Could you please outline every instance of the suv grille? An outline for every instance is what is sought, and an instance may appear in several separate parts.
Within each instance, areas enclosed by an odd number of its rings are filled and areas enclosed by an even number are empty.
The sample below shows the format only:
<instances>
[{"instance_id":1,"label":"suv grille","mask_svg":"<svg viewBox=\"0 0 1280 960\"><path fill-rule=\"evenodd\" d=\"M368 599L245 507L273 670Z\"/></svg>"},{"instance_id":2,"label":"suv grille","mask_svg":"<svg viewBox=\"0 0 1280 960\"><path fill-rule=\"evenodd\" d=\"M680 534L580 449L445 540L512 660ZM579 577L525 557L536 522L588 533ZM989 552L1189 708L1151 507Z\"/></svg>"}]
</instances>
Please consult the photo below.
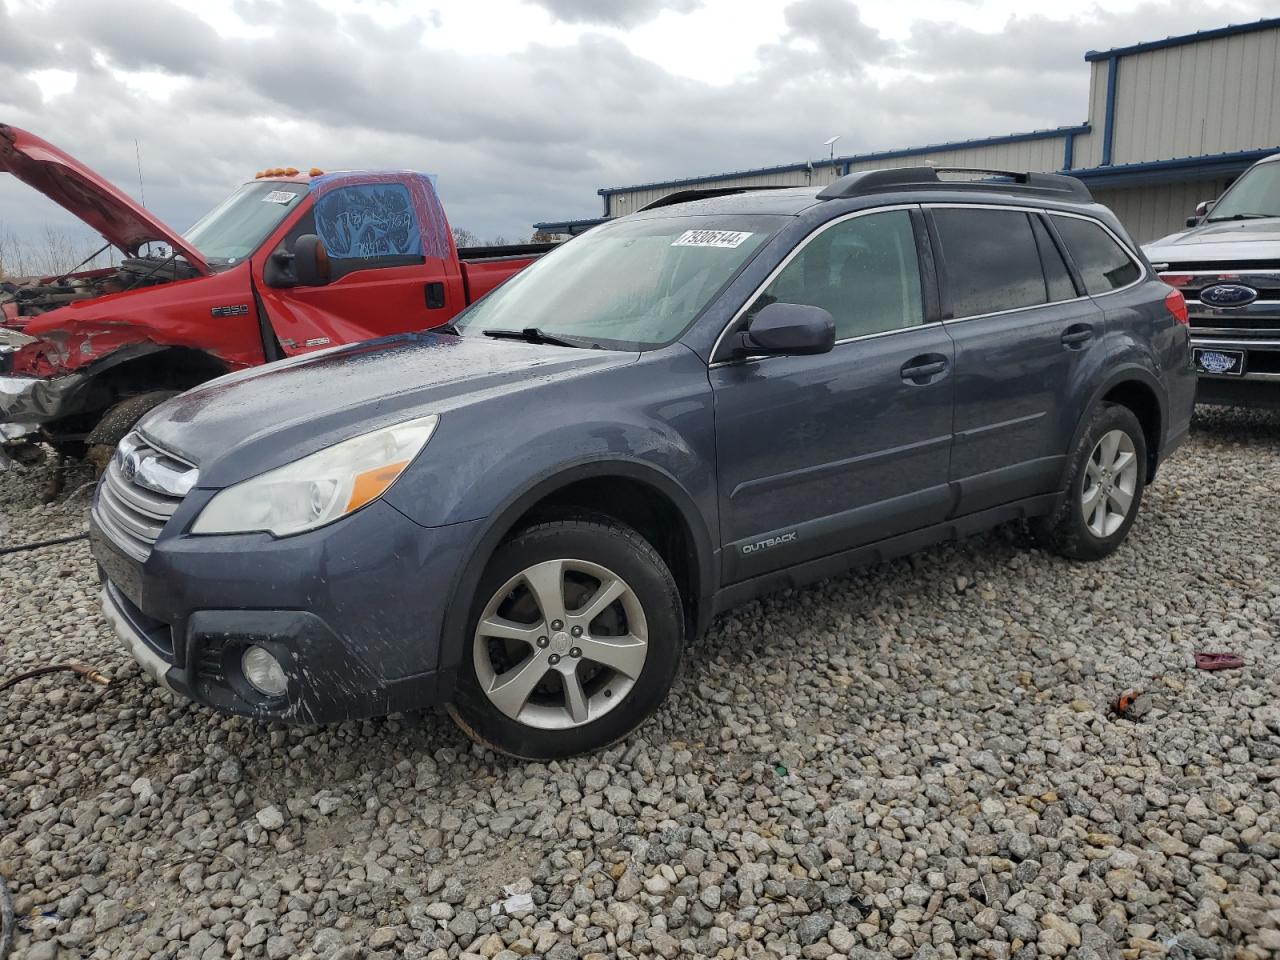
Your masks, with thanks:
<instances>
[{"instance_id":1,"label":"suv grille","mask_svg":"<svg viewBox=\"0 0 1280 960\"><path fill-rule=\"evenodd\" d=\"M164 526L199 478L196 468L148 444L136 433L131 433L120 444L100 482L93 514L103 532L118 547L136 560L146 561Z\"/></svg>"}]
</instances>

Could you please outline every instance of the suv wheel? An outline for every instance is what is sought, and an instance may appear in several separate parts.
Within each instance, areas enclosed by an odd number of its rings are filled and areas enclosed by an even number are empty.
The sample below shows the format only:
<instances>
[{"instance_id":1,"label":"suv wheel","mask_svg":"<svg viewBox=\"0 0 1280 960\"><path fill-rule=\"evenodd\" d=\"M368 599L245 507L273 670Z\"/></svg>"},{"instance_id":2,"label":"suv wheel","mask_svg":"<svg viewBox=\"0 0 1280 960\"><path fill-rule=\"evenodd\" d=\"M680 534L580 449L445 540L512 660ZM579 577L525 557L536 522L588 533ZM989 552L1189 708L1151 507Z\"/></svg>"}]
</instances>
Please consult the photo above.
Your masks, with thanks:
<instances>
[{"instance_id":1,"label":"suv wheel","mask_svg":"<svg viewBox=\"0 0 1280 960\"><path fill-rule=\"evenodd\" d=\"M1111 554L1123 542L1137 515L1145 487L1147 460L1145 436L1137 418L1128 408L1114 404L1103 404L1095 410L1072 455L1072 467L1065 500L1052 516L1033 519L1031 528L1040 544L1072 559L1095 560Z\"/></svg>"},{"instance_id":2,"label":"suv wheel","mask_svg":"<svg viewBox=\"0 0 1280 960\"><path fill-rule=\"evenodd\" d=\"M657 551L637 532L607 517L548 521L519 532L496 551L485 572L473 603L468 650L460 667L457 696L449 711L461 728L480 744L523 759L549 760L598 749L620 739L641 723L664 698L673 680L683 644L683 608L674 579Z\"/></svg>"}]
</instances>

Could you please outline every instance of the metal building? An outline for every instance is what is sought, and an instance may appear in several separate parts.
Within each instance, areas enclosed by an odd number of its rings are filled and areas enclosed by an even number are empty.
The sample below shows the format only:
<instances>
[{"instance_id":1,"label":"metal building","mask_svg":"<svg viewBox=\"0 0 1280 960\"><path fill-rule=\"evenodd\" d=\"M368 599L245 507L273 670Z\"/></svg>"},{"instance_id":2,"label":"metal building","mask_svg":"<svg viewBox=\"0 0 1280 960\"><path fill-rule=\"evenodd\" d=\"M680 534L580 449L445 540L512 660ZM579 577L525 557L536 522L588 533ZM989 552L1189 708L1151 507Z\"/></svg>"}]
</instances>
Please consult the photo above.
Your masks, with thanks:
<instances>
[{"instance_id":1,"label":"metal building","mask_svg":"<svg viewBox=\"0 0 1280 960\"><path fill-rule=\"evenodd\" d=\"M700 187L825 184L850 171L896 165L929 164L1023 171L1068 172L1086 181L1098 200L1111 206L1138 242L1146 242L1179 229L1200 200L1216 198L1231 180L1257 159L1280 151L1280 17L1085 54L1091 73L1087 122L1079 125L666 181L599 189L604 209L600 218L537 223L534 228L547 233L577 233L609 218L629 213L678 190Z\"/></svg>"}]
</instances>

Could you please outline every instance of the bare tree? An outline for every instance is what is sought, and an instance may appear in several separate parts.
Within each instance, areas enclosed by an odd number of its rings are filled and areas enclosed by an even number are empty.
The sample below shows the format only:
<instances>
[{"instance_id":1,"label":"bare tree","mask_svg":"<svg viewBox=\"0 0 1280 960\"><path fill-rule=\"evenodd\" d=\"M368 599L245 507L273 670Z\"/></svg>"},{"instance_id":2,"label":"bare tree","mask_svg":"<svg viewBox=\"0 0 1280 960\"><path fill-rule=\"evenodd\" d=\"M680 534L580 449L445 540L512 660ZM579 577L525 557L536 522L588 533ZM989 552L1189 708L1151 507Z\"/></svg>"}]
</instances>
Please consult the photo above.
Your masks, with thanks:
<instances>
[{"instance_id":1,"label":"bare tree","mask_svg":"<svg viewBox=\"0 0 1280 960\"><path fill-rule=\"evenodd\" d=\"M102 246L100 239L45 224L41 234L23 241L0 223L0 277L33 277L56 276L74 269ZM113 262L111 251L103 251L84 267L102 266Z\"/></svg>"},{"instance_id":2,"label":"bare tree","mask_svg":"<svg viewBox=\"0 0 1280 960\"><path fill-rule=\"evenodd\" d=\"M473 247L484 245L478 235L466 228L454 227L452 229L453 238L456 247Z\"/></svg>"}]
</instances>

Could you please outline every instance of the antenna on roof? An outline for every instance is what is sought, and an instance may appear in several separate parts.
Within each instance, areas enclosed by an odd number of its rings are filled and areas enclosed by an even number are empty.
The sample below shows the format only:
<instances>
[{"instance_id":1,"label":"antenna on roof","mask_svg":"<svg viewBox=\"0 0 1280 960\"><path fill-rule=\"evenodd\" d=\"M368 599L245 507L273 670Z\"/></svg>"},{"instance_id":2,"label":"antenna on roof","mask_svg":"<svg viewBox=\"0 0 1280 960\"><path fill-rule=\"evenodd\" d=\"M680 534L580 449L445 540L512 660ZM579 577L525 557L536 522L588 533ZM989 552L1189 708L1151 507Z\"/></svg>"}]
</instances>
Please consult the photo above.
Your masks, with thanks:
<instances>
[{"instance_id":1,"label":"antenna on roof","mask_svg":"<svg viewBox=\"0 0 1280 960\"><path fill-rule=\"evenodd\" d=\"M140 158L140 150L138 141L135 137L135 156L137 172L139 183L141 206L146 207L145 195ZM150 242L147 243L148 254L150 254Z\"/></svg>"},{"instance_id":2,"label":"antenna on roof","mask_svg":"<svg viewBox=\"0 0 1280 960\"><path fill-rule=\"evenodd\" d=\"M833 162L834 158L834 144L841 138L840 135L836 135L823 142L823 146L828 147L829 149L829 161Z\"/></svg>"}]
</instances>

